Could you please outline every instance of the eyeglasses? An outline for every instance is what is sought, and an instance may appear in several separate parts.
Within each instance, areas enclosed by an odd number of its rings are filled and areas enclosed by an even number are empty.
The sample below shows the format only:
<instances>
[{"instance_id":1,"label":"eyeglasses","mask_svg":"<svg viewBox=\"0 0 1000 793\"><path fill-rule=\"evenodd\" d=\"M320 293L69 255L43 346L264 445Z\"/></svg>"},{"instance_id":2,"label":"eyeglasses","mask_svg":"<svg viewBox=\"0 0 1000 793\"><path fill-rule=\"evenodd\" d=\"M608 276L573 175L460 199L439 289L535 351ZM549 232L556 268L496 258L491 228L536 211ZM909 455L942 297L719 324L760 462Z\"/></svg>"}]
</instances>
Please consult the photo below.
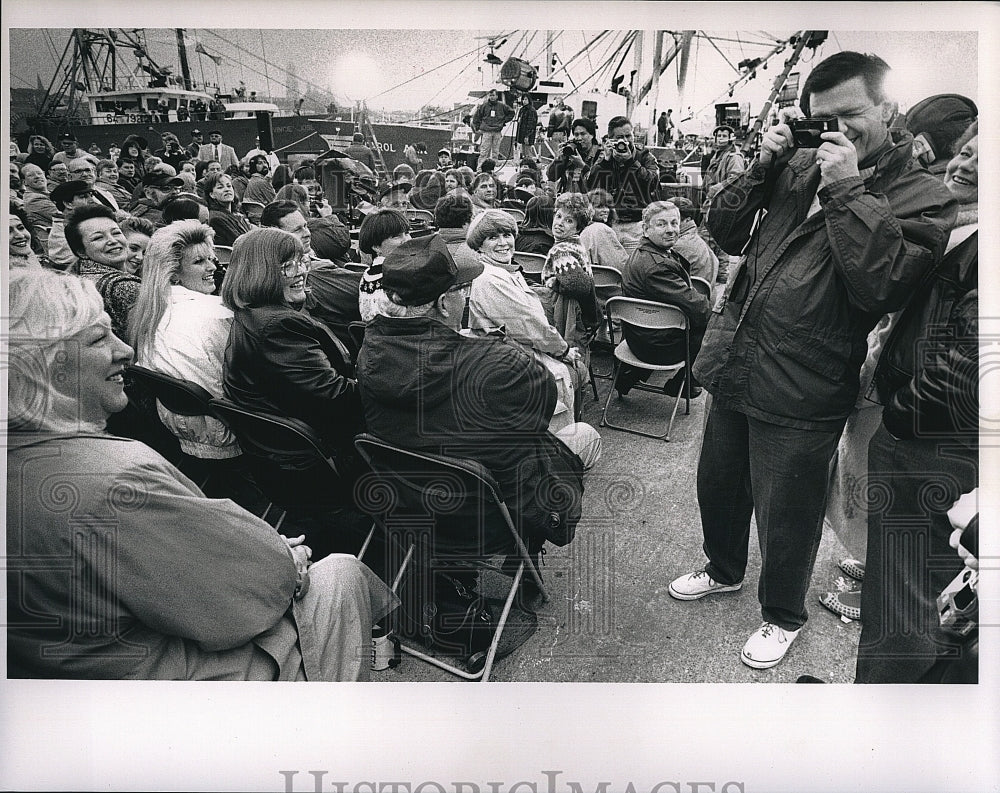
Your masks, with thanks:
<instances>
[{"instance_id":1,"label":"eyeglasses","mask_svg":"<svg viewBox=\"0 0 1000 793\"><path fill-rule=\"evenodd\" d=\"M308 261L301 257L297 257L284 262L281 266L281 271L284 276L291 277L297 275L300 269L308 271Z\"/></svg>"}]
</instances>

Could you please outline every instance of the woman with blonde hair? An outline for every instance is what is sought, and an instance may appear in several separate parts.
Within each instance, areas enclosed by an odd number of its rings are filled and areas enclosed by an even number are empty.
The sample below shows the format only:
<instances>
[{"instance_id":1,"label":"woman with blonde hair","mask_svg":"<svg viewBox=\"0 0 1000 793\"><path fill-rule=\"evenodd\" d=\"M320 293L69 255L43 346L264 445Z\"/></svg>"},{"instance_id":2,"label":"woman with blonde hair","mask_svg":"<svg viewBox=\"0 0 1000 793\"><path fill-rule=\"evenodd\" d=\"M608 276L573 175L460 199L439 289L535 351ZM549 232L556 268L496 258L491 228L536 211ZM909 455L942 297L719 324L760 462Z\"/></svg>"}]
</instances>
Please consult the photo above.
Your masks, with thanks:
<instances>
[{"instance_id":1,"label":"woman with blonde hair","mask_svg":"<svg viewBox=\"0 0 1000 793\"><path fill-rule=\"evenodd\" d=\"M129 318L129 340L135 350L137 364L198 385L215 397L223 396L223 361L233 314L214 294L217 260L214 253L212 229L196 220L180 220L156 231L149 240L143 262L143 276L138 298ZM172 413L157 402L157 412L162 422L177 438L185 454L204 459L227 459L240 455L240 448L229 428L211 416L182 416Z\"/></svg>"},{"instance_id":2,"label":"woman with blonde hair","mask_svg":"<svg viewBox=\"0 0 1000 793\"><path fill-rule=\"evenodd\" d=\"M17 553L7 557L8 575L17 582L17 596L8 602L7 675L13 679L300 680L367 680L372 625L395 606L395 598L367 567L351 556L331 556L314 563L302 537L286 538L229 499L210 499L167 461L139 441L104 434L107 418L127 405L122 376L133 351L114 334L95 285L78 277L44 269L19 269L10 274L9 386L7 438L9 503L18 507L8 514L8 536L17 538ZM67 565L38 565L44 558L69 560Z\"/></svg>"}]
</instances>

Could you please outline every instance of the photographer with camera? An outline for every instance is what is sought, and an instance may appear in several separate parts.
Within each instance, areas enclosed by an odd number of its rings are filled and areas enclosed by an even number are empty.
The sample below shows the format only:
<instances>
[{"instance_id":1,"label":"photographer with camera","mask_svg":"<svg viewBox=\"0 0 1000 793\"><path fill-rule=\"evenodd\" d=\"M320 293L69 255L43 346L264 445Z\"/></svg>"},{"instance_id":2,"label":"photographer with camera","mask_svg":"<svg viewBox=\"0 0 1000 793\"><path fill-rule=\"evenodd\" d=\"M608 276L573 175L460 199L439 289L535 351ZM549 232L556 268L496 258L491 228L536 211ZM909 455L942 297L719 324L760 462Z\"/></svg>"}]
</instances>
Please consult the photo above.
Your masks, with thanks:
<instances>
[{"instance_id":1,"label":"photographer with camera","mask_svg":"<svg viewBox=\"0 0 1000 793\"><path fill-rule=\"evenodd\" d=\"M698 471L698 495L707 565L670 583L669 593L686 601L742 588L747 564L751 517L755 514L761 549L760 599L763 622L744 645L740 660L756 669L777 666L807 620L805 601L822 531L830 467L844 424L859 395L859 371L866 355L868 334L884 314L899 309L940 260L957 213L957 202L939 182L911 162L912 135L887 127L896 110L883 91L888 65L875 55L840 51L813 68L802 90L801 109L816 128L821 117L836 119L837 129L796 138L789 124L778 124L764 133L758 158L745 173L725 183L712 202L708 223L712 235L726 253L743 256L714 310L693 368L696 379L714 395L707 420Z\"/></svg>"},{"instance_id":2,"label":"photographer with camera","mask_svg":"<svg viewBox=\"0 0 1000 793\"><path fill-rule=\"evenodd\" d=\"M599 188L606 190L612 194L618 218L613 227L626 251L631 252L637 248L642 236L642 216L644 208L659 198L659 166L652 153L635 142L632 125L626 117L616 116L609 121L608 134L600 154L586 178L587 191Z\"/></svg>"},{"instance_id":3,"label":"photographer with camera","mask_svg":"<svg viewBox=\"0 0 1000 793\"><path fill-rule=\"evenodd\" d=\"M546 176L550 182L559 182L564 176L569 162L576 158L582 160L585 176L602 152L597 140L596 124L591 118L581 117L573 120L572 125L572 140L566 143L557 151L557 155L546 171Z\"/></svg>"}]
</instances>

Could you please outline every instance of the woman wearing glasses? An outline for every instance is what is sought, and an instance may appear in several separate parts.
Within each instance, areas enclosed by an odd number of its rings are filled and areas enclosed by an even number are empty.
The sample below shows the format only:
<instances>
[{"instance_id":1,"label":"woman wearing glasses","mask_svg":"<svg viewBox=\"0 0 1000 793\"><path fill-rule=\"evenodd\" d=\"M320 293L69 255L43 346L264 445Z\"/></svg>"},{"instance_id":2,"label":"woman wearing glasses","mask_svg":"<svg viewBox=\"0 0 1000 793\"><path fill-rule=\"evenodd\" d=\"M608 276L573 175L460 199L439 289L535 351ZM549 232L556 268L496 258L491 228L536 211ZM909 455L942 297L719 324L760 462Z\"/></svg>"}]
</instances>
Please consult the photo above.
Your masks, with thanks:
<instances>
[{"instance_id":1,"label":"woman wearing glasses","mask_svg":"<svg viewBox=\"0 0 1000 793\"><path fill-rule=\"evenodd\" d=\"M149 239L143 259L143 276L137 300L129 316L129 342L134 349L138 365L199 385L215 397L222 397L222 364L233 314L214 293L217 262L214 254L212 229L196 220L182 220L158 230ZM164 425L177 437L184 452L197 458L219 460L238 456L241 450L230 430L215 418L172 414L157 402L157 412Z\"/></svg>"},{"instance_id":2,"label":"woman wearing glasses","mask_svg":"<svg viewBox=\"0 0 1000 793\"><path fill-rule=\"evenodd\" d=\"M348 351L326 326L312 318L302 306L306 298L307 262L301 242L293 234L271 227L255 229L236 240L221 291L222 302L235 313L222 372L226 398L246 409L305 421L323 440L337 465L347 487L354 467L353 437L362 430L361 407ZM329 471L315 471L315 484L311 484L305 461L292 455L274 455L268 459L288 474L288 485L314 505L324 500L342 504L346 493L330 493ZM316 549L317 541L310 537L310 545Z\"/></svg>"}]
</instances>

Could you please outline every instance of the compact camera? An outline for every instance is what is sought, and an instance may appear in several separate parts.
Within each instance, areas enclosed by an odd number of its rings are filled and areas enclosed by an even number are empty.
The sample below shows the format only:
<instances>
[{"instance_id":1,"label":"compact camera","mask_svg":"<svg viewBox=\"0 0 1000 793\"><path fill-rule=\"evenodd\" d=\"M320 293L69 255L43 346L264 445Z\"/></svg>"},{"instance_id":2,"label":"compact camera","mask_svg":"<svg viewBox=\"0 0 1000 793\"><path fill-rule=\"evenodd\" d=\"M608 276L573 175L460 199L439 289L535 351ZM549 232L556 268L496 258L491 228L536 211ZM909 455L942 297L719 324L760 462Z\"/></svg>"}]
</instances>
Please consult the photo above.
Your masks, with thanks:
<instances>
[{"instance_id":1,"label":"compact camera","mask_svg":"<svg viewBox=\"0 0 1000 793\"><path fill-rule=\"evenodd\" d=\"M613 150L621 154L627 154L631 153L631 146L627 140L616 140L612 145Z\"/></svg>"},{"instance_id":2,"label":"compact camera","mask_svg":"<svg viewBox=\"0 0 1000 793\"><path fill-rule=\"evenodd\" d=\"M793 120L789 122L796 148L817 148L824 142L821 137L821 133L839 131L837 117L813 117Z\"/></svg>"},{"instance_id":3,"label":"compact camera","mask_svg":"<svg viewBox=\"0 0 1000 793\"><path fill-rule=\"evenodd\" d=\"M977 627L978 605L978 573L971 569L966 568L956 576L937 598L937 603L940 625L943 630L963 638L973 632Z\"/></svg>"},{"instance_id":4,"label":"compact camera","mask_svg":"<svg viewBox=\"0 0 1000 793\"><path fill-rule=\"evenodd\" d=\"M570 142L561 147L560 153L563 159L569 160L576 156L579 156L579 151L575 143Z\"/></svg>"}]
</instances>

